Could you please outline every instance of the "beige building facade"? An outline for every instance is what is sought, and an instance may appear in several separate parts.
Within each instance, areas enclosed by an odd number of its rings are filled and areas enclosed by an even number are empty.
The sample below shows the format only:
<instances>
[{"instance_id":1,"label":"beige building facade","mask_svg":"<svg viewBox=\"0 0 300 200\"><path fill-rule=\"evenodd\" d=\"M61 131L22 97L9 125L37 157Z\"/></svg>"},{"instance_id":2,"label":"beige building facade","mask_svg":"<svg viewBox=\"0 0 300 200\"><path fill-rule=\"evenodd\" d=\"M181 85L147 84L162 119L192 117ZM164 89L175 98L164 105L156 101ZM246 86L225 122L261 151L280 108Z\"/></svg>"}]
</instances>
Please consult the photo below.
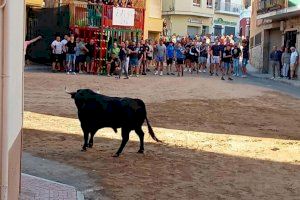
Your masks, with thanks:
<instances>
[{"instance_id":1,"label":"beige building facade","mask_svg":"<svg viewBox=\"0 0 300 200\"><path fill-rule=\"evenodd\" d=\"M151 39L155 40L159 39L160 35L162 34L163 28L162 9L162 1L164 0L146 0L146 3L145 8L146 8L145 12L145 16L144 35L144 39Z\"/></svg>"},{"instance_id":2,"label":"beige building facade","mask_svg":"<svg viewBox=\"0 0 300 200\"><path fill-rule=\"evenodd\" d=\"M165 20L167 28L167 35L177 34L178 35L186 35L188 34L192 36L198 34L206 34L211 33L213 26L213 20L214 10L213 1L207 0L184 0L186 1L178 0L163 0L163 17Z\"/></svg>"},{"instance_id":3,"label":"beige building facade","mask_svg":"<svg viewBox=\"0 0 300 200\"><path fill-rule=\"evenodd\" d=\"M295 46L300 51L300 1L296 0L279 0L275 2L268 2L261 0L254 0L252 3L251 24L250 41L250 61L253 66L258 69L263 73L270 73L269 59L269 55L273 46L282 47L282 46L289 47Z\"/></svg>"},{"instance_id":4,"label":"beige building facade","mask_svg":"<svg viewBox=\"0 0 300 200\"><path fill-rule=\"evenodd\" d=\"M7 1L0 1L0 71L1 75L0 88L0 170L1 200L18 200L19 198L20 187L21 155L22 132L23 112L23 82L24 50L25 14L25 0L9 0Z\"/></svg>"}]
</instances>

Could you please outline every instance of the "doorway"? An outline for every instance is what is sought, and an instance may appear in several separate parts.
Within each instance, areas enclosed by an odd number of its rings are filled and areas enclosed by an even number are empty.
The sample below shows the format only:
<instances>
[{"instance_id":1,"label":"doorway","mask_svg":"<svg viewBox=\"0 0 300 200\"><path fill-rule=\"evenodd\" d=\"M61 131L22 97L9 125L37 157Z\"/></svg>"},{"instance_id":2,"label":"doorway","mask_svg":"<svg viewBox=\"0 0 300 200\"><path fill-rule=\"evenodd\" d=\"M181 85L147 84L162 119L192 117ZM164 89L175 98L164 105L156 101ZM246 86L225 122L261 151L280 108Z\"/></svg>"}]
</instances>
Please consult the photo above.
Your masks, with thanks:
<instances>
[{"instance_id":1,"label":"doorway","mask_svg":"<svg viewBox=\"0 0 300 200\"><path fill-rule=\"evenodd\" d=\"M296 46L297 36L297 31L289 31L285 33L284 44L284 46L290 48L290 47L294 47Z\"/></svg>"}]
</instances>

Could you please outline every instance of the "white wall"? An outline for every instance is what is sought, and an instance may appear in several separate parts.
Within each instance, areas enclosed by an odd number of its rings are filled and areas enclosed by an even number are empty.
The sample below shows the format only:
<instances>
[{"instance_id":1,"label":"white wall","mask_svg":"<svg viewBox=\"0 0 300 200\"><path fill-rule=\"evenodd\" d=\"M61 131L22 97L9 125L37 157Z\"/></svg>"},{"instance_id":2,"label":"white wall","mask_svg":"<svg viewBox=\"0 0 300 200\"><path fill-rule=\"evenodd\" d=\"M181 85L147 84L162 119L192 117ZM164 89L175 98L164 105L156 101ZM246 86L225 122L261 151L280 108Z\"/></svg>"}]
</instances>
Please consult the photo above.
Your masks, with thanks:
<instances>
[{"instance_id":1,"label":"white wall","mask_svg":"<svg viewBox=\"0 0 300 200\"><path fill-rule=\"evenodd\" d=\"M8 68L5 75L6 77L4 85L4 91L7 95L4 98L4 106L5 104L4 113L6 114L7 120L3 127L7 130L8 138L8 148L10 148L20 132L22 125L23 115L22 117L23 107L23 77L24 55L23 51L24 45L24 23L25 11L24 0L8 0L5 8L4 17L4 50L4 68Z\"/></svg>"}]
</instances>

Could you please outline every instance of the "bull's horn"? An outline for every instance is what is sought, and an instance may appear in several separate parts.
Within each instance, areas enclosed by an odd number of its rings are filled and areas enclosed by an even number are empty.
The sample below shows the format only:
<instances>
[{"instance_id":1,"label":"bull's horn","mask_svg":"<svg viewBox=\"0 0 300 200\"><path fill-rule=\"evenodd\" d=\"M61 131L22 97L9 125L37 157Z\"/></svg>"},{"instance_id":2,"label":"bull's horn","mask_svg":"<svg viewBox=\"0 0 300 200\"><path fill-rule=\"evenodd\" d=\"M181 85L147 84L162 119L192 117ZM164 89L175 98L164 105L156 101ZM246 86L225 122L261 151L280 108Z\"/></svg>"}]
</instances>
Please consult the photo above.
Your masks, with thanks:
<instances>
[{"instance_id":1,"label":"bull's horn","mask_svg":"<svg viewBox=\"0 0 300 200\"><path fill-rule=\"evenodd\" d=\"M65 91L66 93L71 95L75 93L73 92L68 91L66 85L65 87Z\"/></svg>"}]
</instances>

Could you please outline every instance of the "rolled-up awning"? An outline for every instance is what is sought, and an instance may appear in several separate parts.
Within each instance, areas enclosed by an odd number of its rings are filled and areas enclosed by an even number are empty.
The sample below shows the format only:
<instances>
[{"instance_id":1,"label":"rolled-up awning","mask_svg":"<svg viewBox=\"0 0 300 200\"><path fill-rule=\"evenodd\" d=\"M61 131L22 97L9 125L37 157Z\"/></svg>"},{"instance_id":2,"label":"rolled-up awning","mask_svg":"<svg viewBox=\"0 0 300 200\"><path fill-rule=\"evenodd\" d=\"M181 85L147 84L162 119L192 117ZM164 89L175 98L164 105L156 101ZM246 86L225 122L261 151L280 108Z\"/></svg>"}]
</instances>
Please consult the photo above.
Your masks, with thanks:
<instances>
[{"instance_id":1,"label":"rolled-up awning","mask_svg":"<svg viewBox=\"0 0 300 200\"><path fill-rule=\"evenodd\" d=\"M26 0L26 4L27 6L42 7L44 3L44 1L42 0Z\"/></svg>"}]
</instances>

